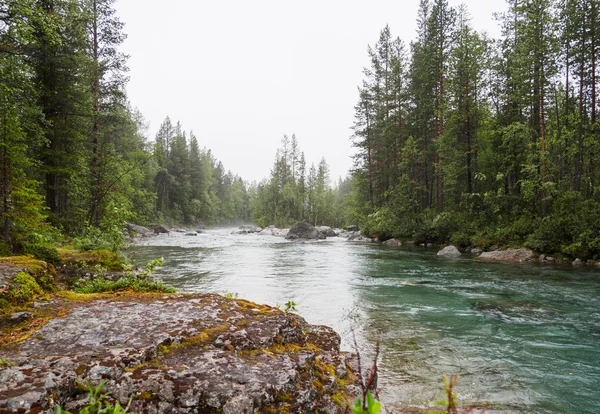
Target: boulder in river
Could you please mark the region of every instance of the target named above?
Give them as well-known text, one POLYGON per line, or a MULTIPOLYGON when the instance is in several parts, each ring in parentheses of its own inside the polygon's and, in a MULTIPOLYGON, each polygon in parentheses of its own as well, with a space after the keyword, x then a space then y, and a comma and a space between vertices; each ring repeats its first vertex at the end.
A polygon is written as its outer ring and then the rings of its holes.
POLYGON ((178 413, 219 412, 223 413, 286 412, 318 412, 338 414, 345 412, 345 400, 350 401, 359 394, 356 356, 339 350, 340 338, 331 328, 309 325, 299 316, 267 306, 210 294, 202 295, 147 295, 140 296, 128 295, 100 300, 64 302, 56 305, 56 316, 25 340, 1 348, 5 365, 0 371, 0 412, 52 412, 54 403, 72 412, 78 412, 87 402, 87 394, 75 385, 89 381, 94 386, 105 380, 104 391, 124 406, 132 398, 131 412, 178 413))
POLYGON ((154 226, 153 229, 154 233, 159 234, 169 234, 170 232, 170 230, 164 226, 160 225, 156 226, 154 226))
POLYGON ((126 224, 125 228, 126 228, 129 233, 133 235, 148 236, 154 233, 153 231, 145 227, 134 224, 126 224))
MULTIPOLYGON (((260 233, 263 229, 259 227, 251 225, 243 225, 239 227, 239 230, 244 231, 246 231, 246 234, 256 233, 260 233)), ((242 234, 244 233, 239 233, 242 234)))
POLYGON ((351 226, 346 226, 344 229, 349 232, 355 232, 360 231, 359 226, 355 225, 349 225, 351 226))
POLYGON ((384 245, 393 246, 399 247, 403 245, 402 241, 393 238, 383 242, 384 245))
POLYGON ((457 258, 461 257, 461 254, 459 250, 455 246, 451 245, 445 247, 437 253, 437 256, 448 258, 457 258))
POLYGON ((184 234, 187 236, 196 236, 199 234, 196 232, 188 232, 184 234))
POLYGON ((310 240, 315 240, 324 239, 327 237, 324 235, 313 226, 311 224, 303 222, 298 222, 291 228, 286 236, 285 235, 286 239, 290 239, 295 240, 295 239, 310 240))
POLYGON ((317 229, 319 231, 324 235, 327 237, 337 237, 337 235, 333 229, 331 227, 327 226, 318 226, 317 229))
POLYGON ((528 249, 522 248, 520 249, 515 249, 499 250, 481 253, 479 256, 480 259, 495 261, 516 262, 532 262, 538 260, 538 256, 532 251, 528 249))

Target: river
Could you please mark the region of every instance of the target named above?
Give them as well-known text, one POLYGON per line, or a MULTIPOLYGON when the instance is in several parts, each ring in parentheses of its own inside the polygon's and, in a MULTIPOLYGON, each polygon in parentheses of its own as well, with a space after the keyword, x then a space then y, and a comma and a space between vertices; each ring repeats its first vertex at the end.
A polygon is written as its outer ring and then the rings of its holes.
POLYGON ((298 313, 310 323, 332 326, 342 337, 342 349, 353 350, 352 333, 354 329, 362 355, 371 356, 379 332, 382 346, 379 373, 380 398, 387 403, 423 404, 444 399, 442 375, 458 373, 460 377, 457 389, 461 401, 488 403, 507 412, 547 413, 600 413, 600 271, 596 269, 575 269, 550 265, 485 263, 469 258, 454 260, 438 258, 435 250, 420 248, 401 248, 351 242, 337 238, 307 243, 293 243, 274 236, 232 235, 230 229, 216 229, 194 237, 180 234, 163 235, 147 239, 125 252, 134 263, 143 264, 157 257, 164 257, 165 264, 156 275, 185 293, 236 293, 241 298, 272 305, 295 301, 298 313))

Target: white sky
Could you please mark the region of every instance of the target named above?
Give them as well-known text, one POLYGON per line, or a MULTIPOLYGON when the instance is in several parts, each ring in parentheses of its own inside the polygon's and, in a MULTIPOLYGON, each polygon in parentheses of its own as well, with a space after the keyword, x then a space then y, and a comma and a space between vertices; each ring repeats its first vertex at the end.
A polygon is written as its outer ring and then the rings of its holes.
MULTIPOLYGON (((330 165, 332 180, 345 175, 352 165, 351 130, 363 67, 368 65, 367 46, 375 44, 383 27, 388 23, 394 36, 400 36, 407 45, 415 36, 419 0, 343 0, 300 1, 268 0, 199 1, 195 0, 119 0, 116 6, 128 37, 122 50, 130 55, 128 92, 131 103, 140 110, 150 124, 149 137, 153 139, 158 127, 168 114, 174 123, 179 119, 186 131, 193 130, 202 146, 209 148, 225 167, 249 181, 258 180, 268 176, 283 134, 295 133, 309 165, 325 157, 330 165)), ((473 27, 498 37, 499 31, 491 13, 506 10, 505 0, 448 0, 453 7, 465 2, 473 18, 473 27)))

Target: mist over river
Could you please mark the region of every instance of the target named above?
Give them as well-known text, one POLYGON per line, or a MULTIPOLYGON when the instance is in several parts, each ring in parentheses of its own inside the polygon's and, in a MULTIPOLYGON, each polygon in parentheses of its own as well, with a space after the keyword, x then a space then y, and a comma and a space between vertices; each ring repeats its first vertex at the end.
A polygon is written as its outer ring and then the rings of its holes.
POLYGON ((240 298, 275 306, 291 299, 297 303, 298 313, 310 323, 332 326, 342 337, 342 349, 352 350, 352 327, 364 356, 372 356, 377 331, 381 333, 382 348, 379 369, 379 382, 383 402, 420 404, 444 399, 442 375, 460 373, 458 391, 462 401, 490 402, 507 412, 548 413, 600 413, 600 271, 596 269, 576 269, 549 265, 485 263, 467 257, 454 261, 437 257, 434 249, 389 247, 375 244, 355 243, 337 237, 318 242, 294 243, 274 236, 232 235, 230 229, 215 229, 194 237, 181 234, 163 235, 147 239, 125 251, 134 263, 143 264, 157 257, 164 257, 166 263, 155 275, 185 293, 238 293, 240 298))

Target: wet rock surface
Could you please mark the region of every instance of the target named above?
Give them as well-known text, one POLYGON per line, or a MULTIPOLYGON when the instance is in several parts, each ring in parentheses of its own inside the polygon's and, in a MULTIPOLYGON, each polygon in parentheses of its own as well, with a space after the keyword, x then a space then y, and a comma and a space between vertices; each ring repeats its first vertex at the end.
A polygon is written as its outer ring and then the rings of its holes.
POLYGON ((75 412, 84 404, 86 396, 77 384, 89 379, 94 385, 106 380, 105 390, 124 405, 133 397, 132 411, 163 413, 254 413, 305 412, 342 413, 345 408, 345 399, 357 394, 354 356, 339 352, 340 337, 329 328, 309 325, 299 316, 242 300, 229 299, 216 295, 151 296, 130 296, 62 303, 68 310, 63 317, 52 319, 25 340, 0 349, 0 354, 7 362, 7 367, 0 371, 0 412, 53 412, 54 403, 75 412))
POLYGON ((320 226, 316 227, 318 231, 322 233, 324 236, 329 237, 338 237, 336 236, 340 233, 336 233, 335 230, 328 226, 320 226))
POLYGON ((483 252, 478 256, 480 259, 496 261, 515 262, 530 262, 537 261, 538 257, 532 250, 524 249, 514 249, 500 250, 488 252, 483 252))
POLYGON ((298 222, 291 228, 285 237, 290 240, 321 240, 327 237, 316 228, 310 224, 303 222, 298 222))
POLYGON ((450 245, 445 247, 437 253, 437 256, 448 258, 457 258, 461 257, 461 254, 459 250, 454 246, 450 245))

